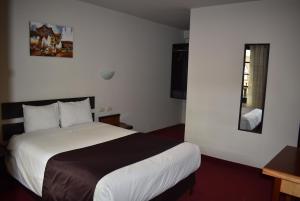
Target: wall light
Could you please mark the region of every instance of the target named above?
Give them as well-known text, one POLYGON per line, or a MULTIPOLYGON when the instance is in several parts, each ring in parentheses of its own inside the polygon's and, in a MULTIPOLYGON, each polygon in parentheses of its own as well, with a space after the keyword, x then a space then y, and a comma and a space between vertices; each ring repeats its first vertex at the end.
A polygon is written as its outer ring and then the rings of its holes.
POLYGON ((112 79, 113 75, 114 77, 115 71, 107 70, 105 70, 100 73, 102 78, 105 80, 108 80, 112 79))

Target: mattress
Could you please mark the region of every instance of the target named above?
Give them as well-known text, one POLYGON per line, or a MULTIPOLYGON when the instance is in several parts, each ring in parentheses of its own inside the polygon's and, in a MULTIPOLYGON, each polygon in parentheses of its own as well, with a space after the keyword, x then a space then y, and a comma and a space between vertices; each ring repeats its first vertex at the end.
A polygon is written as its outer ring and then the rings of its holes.
MULTIPOLYGON (((36 194, 40 196, 42 195, 43 178, 47 162, 51 157, 59 153, 89 146, 101 143, 133 134, 136 131, 128 130, 102 123, 90 123, 67 128, 59 128, 43 130, 12 137, 8 145, 9 156, 6 161, 7 167, 10 174, 25 186, 36 194)), ((197 145, 186 142, 184 142, 168 150, 149 158, 113 171, 100 179, 97 184, 94 194, 94 201, 106 200, 107 201, 119 201, 149 200, 153 198, 175 185, 181 180, 185 178, 198 169, 200 165, 200 151, 197 145)))

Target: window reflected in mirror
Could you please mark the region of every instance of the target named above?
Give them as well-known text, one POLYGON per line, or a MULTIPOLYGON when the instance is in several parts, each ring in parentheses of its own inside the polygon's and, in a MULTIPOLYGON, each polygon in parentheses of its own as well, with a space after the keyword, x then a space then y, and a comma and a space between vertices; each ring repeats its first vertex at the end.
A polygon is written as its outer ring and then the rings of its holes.
POLYGON ((269 54, 269 44, 245 44, 244 52, 243 65, 242 83, 240 105, 239 122, 238 129, 255 133, 262 133, 265 98, 267 79, 268 64, 269 54))

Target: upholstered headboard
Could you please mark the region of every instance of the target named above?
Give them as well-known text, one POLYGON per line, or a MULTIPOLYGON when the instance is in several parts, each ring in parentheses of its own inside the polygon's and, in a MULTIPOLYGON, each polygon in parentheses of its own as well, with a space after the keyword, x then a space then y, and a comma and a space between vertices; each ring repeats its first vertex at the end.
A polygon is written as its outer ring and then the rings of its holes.
MULTIPOLYGON (((27 105, 38 106, 46 105, 54 103, 58 101, 65 102, 80 101, 89 98, 91 107, 91 109, 95 109, 95 97, 78 97, 74 98, 68 98, 58 99, 44 100, 30 101, 20 102, 16 102, 2 103, 1 106, 2 111, 1 116, 2 121, 3 119, 2 128, 3 140, 6 141, 13 135, 20 134, 24 133, 24 126, 23 122, 20 122, 16 123, 11 121, 14 119, 19 118, 23 118, 23 111, 22 106, 23 104, 27 105)), ((92 113, 93 117, 94 120, 94 113, 92 113)))

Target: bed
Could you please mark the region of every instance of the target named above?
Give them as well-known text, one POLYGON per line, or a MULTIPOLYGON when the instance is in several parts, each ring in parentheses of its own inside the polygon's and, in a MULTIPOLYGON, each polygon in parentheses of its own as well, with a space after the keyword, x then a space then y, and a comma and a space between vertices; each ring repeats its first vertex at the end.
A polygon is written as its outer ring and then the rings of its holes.
POLYGON ((262 118, 262 110, 258 108, 256 108, 242 107, 242 112, 240 124, 240 129, 245 130, 249 130, 251 131, 255 129, 260 126, 262 118))
MULTIPOLYGON (((101 148, 102 152, 98 152, 98 156, 103 159, 107 150, 116 150, 121 149, 120 153, 113 151, 115 155, 107 155, 110 156, 116 156, 118 163, 126 155, 125 153, 128 148, 112 148, 110 144, 117 144, 116 147, 127 143, 131 143, 135 140, 154 141, 151 146, 160 144, 160 139, 155 139, 144 134, 110 125, 102 123, 91 122, 63 128, 53 128, 22 134, 24 131, 24 125, 21 123, 10 123, 3 125, 3 129, 4 139, 9 141, 7 148, 9 152, 6 162, 8 171, 12 176, 27 188, 45 200, 53 200, 58 198, 46 198, 45 187, 49 177, 53 180, 47 185, 51 187, 57 184, 57 189, 61 188, 58 175, 63 173, 65 169, 59 168, 61 162, 59 157, 68 153, 76 157, 75 164, 74 159, 66 161, 68 166, 71 160, 75 165, 76 172, 78 155, 88 149, 101 148), (50 168, 49 167, 51 163, 55 164, 53 167, 59 171, 54 177, 48 173, 50 168)), ((94 201, 104 200, 108 201, 145 200, 174 200, 193 186, 195 181, 195 171, 200 167, 200 152, 198 146, 192 144, 187 142, 172 144, 174 142, 163 142, 162 144, 170 144, 163 151, 129 164, 124 159, 122 164, 127 164, 116 169, 102 176, 96 183, 95 187, 91 193, 94 201)), ((81 98, 23 102, 2 104, 2 119, 18 118, 22 116, 22 104, 35 105, 44 105, 53 103, 57 101, 67 102, 84 100, 86 97, 81 98)), ((80 200, 78 196, 84 193, 77 190, 85 187, 75 185, 73 191, 68 189, 74 185, 68 185, 69 177, 67 182, 62 178, 62 186, 68 190, 57 193, 64 194, 57 200, 80 200)), ((89 176, 76 178, 77 183, 84 184, 89 176)), ((143 147, 143 141, 135 141, 136 146, 128 145, 131 147, 139 147, 138 144, 143 147)), ((94 109, 94 97, 89 97, 91 108, 94 109)), ((72 172, 73 165, 68 169, 67 173, 72 172)), ((110 162, 110 157, 104 160, 110 162)), ((87 200, 83 196, 81 200, 87 200)), ((50 195, 54 192, 50 190, 50 195)))

